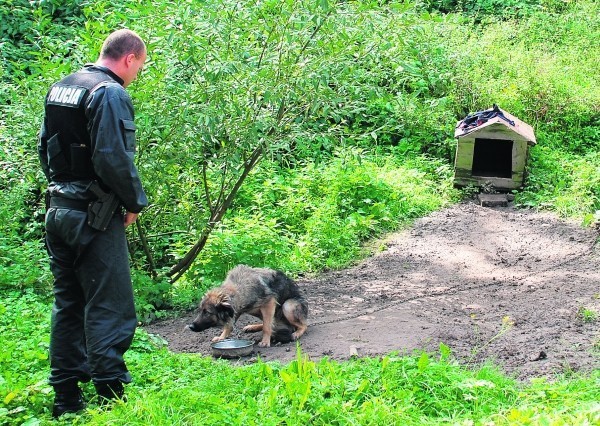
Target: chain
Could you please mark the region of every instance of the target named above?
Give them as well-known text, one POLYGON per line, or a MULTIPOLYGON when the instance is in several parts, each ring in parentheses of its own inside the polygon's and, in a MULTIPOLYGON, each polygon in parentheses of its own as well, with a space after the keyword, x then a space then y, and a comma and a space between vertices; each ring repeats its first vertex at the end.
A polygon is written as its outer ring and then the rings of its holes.
MULTIPOLYGON (((308 325, 311 327, 334 323, 341 322, 382 311, 391 307, 413 301, 429 297, 435 297, 449 295, 453 295, 462 292, 481 289, 501 285, 506 281, 499 280, 460 289, 458 285, 444 290, 425 294, 420 294, 396 300, 374 308, 367 309, 363 311, 343 317, 311 323, 308 325)), ((584 252, 550 266, 542 270, 533 272, 518 278, 514 278, 507 282, 517 282, 522 281, 528 278, 566 264, 587 254, 584 252)), ((589 250, 593 250, 596 243, 593 243, 589 250)))
POLYGON ((347 316, 329 320, 325 320, 309 324, 312 327, 327 324, 340 322, 358 318, 362 316, 371 314, 382 311, 391 307, 424 298, 441 296, 446 295, 452 295, 460 292, 484 288, 501 284, 501 281, 497 281, 488 283, 461 289, 456 286, 450 288, 442 291, 433 292, 426 294, 420 294, 392 301, 378 307, 372 308, 347 316))

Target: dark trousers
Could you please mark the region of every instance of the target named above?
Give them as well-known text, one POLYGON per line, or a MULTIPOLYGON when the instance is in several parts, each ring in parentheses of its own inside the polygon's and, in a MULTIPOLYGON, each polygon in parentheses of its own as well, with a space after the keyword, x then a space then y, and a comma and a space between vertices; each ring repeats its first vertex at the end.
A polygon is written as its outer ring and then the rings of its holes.
POLYGON ((131 382, 131 376, 124 362, 123 355, 131 345, 137 323, 135 310, 123 216, 115 215, 106 231, 97 231, 87 225, 87 212, 60 208, 49 208, 46 217, 46 239, 51 271, 54 277, 54 303, 51 322, 50 357, 51 374, 48 382, 54 386, 75 380, 85 382, 92 380, 96 385, 117 380, 126 383, 131 382))

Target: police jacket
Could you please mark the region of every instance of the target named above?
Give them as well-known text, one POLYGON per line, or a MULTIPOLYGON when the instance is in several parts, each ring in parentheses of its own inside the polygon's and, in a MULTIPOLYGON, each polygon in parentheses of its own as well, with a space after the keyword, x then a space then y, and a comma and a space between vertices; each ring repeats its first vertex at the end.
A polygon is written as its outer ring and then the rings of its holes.
POLYGON ((97 197, 87 188, 91 180, 97 180, 105 190, 113 191, 128 212, 139 213, 148 203, 133 161, 136 147, 133 104, 130 97, 122 85, 123 80, 106 67, 90 64, 79 71, 66 77, 51 87, 45 99, 45 115, 38 141, 38 152, 43 170, 49 183, 48 189, 51 196, 80 200, 92 200, 97 197))

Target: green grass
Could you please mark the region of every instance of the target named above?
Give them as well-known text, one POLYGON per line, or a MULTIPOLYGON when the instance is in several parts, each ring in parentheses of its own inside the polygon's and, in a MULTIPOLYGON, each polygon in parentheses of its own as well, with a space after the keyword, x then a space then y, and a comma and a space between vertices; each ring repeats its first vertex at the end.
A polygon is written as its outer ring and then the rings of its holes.
POLYGON ((49 417, 53 394, 46 381, 49 370, 47 359, 50 301, 32 292, 4 291, 0 308, 0 344, 3 349, 0 358, 0 423, 34 425, 59 424, 104 425, 305 425, 438 425, 445 424, 468 425, 591 425, 600 423, 600 370, 581 376, 558 377, 554 380, 536 379, 526 383, 519 383, 489 364, 475 370, 466 369, 455 362, 448 348, 442 344, 439 353, 391 354, 385 357, 357 359, 342 363, 326 359, 315 362, 298 350, 296 359, 288 364, 258 362, 244 366, 199 355, 170 353, 160 339, 139 329, 133 347, 125 356, 135 379, 127 388, 128 402, 115 404, 112 410, 102 410, 95 404, 92 385, 84 385, 84 391, 90 403, 82 415, 69 415, 55 423, 49 417))
POLYGON ((581 321, 585 323, 592 323, 597 321, 598 319, 598 314, 595 310, 588 308, 582 306, 578 311, 578 316, 581 321))

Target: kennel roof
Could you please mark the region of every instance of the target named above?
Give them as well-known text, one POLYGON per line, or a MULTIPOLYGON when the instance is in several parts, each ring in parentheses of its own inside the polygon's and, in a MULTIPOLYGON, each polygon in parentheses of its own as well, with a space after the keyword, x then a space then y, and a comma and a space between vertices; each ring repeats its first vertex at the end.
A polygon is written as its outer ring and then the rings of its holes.
MULTIPOLYGON (((514 140, 520 139, 525 141, 530 145, 534 145, 537 143, 532 126, 524 122, 507 112, 499 108, 496 109, 502 113, 497 115, 496 115, 475 126, 467 128, 461 128, 461 124, 466 120, 464 119, 458 122, 457 123, 454 136, 456 138, 461 138, 476 132, 486 129, 491 131, 496 130, 506 130, 506 128, 513 132, 517 136, 514 140)), ((492 108, 483 112, 491 112, 492 108)))

